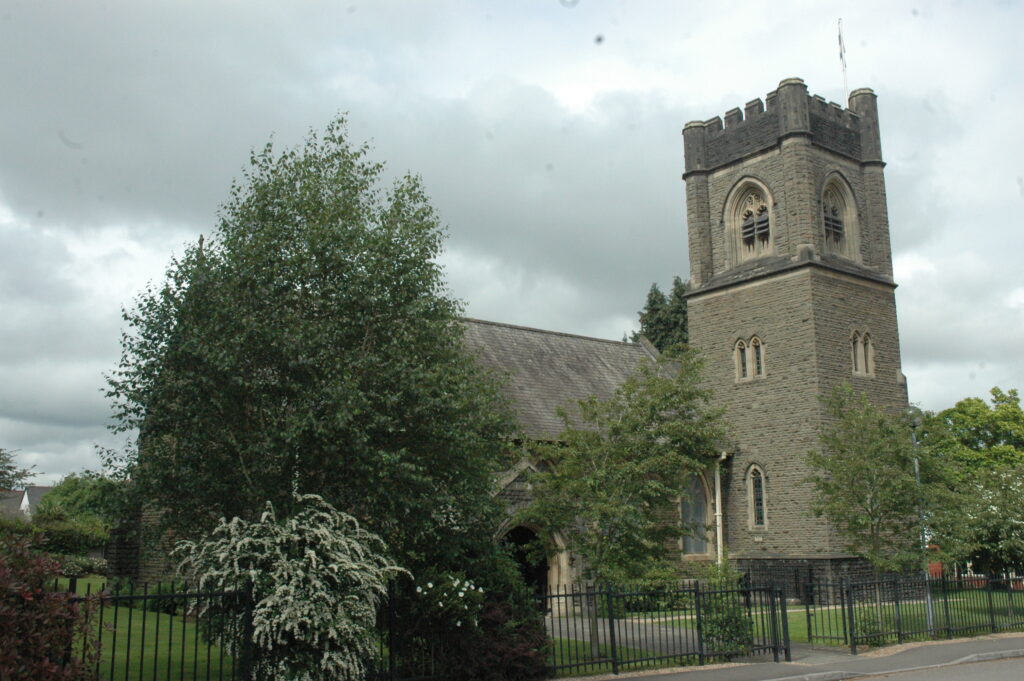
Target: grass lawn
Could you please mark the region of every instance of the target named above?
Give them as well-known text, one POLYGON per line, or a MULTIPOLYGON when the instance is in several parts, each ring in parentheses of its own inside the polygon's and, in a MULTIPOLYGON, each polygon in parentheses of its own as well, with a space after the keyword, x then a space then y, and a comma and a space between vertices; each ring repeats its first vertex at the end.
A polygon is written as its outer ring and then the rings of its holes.
MULTIPOLYGON (((556 673, 556 677, 565 677, 608 673, 612 671, 610 645, 599 644, 599 654, 597 658, 592 657, 590 642, 574 639, 557 638, 552 640, 548 660, 549 666, 572 664, 577 666, 567 669, 559 669, 556 673)), ((652 651, 636 648, 617 646, 616 649, 620 673, 625 669, 631 670, 684 666, 696 663, 696 659, 687 657, 643 662, 629 662, 633 660, 641 660, 657 655, 652 651)))
MULTIPOLYGON (((141 603, 136 602, 137 607, 128 607, 127 602, 106 604, 92 615, 92 622, 100 637, 100 658, 97 678, 112 681, 170 680, 189 681, 233 678, 233 660, 221 646, 206 641, 194 617, 181 614, 158 613, 142 609, 141 603)), ((87 591, 95 593, 102 589, 105 581, 102 577, 92 576, 78 579, 76 593, 84 595, 87 591)), ((66 579, 61 586, 67 588, 66 579)))

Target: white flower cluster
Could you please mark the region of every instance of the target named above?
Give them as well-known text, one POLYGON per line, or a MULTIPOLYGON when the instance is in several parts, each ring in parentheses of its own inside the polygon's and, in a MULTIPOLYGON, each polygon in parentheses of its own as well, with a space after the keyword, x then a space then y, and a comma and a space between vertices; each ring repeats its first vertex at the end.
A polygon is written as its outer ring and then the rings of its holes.
POLYGON ((470 579, 447 574, 437 578, 438 582, 435 586, 434 581, 428 581, 416 587, 416 593, 430 603, 434 612, 455 619, 454 625, 459 628, 465 623, 469 623, 475 626, 477 622, 477 617, 483 599, 484 589, 475 585, 470 579))
POLYGON ((254 642, 260 664, 260 681, 354 681, 366 677, 364 662, 373 656, 372 640, 378 600, 383 597, 388 579, 401 570, 384 558, 385 547, 378 537, 360 528, 355 518, 337 511, 317 495, 296 495, 296 511, 290 518, 278 519, 270 503, 258 521, 223 520, 206 542, 181 542, 177 549, 183 571, 198 577, 200 590, 234 590, 247 587, 252 589, 254 642))

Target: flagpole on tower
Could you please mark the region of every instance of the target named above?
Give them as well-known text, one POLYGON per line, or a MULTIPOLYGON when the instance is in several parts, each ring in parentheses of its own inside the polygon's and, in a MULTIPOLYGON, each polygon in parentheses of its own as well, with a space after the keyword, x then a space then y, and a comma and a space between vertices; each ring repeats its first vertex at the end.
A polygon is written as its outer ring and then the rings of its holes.
POLYGON ((847 80, 847 67, 845 55, 845 47, 842 32, 842 19, 839 17, 838 24, 838 32, 839 54, 842 66, 844 87, 844 93, 845 99, 848 103, 849 97, 849 92, 847 80))

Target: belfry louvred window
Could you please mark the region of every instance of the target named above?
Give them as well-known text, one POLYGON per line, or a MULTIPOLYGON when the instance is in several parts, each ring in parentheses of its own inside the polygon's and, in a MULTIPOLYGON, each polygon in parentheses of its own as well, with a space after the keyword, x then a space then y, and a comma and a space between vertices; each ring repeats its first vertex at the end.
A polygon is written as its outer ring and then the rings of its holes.
MULTIPOLYGON (((766 245, 770 238, 770 224, 768 207, 761 201, 757 206, 749 207, 744 211, 741 226, 741 235, 743 244, 748 250, 752 250, 758 245, 766 245)), ((751 198, 760 201, 760 197, 752 194, 751 198)))
POLYGON ((823 206, 824 213, 823 217, 825 237, 827 242, 834 244, 839 244, 842 240, 844 236, 843 211, 843 204, 841 199, 834 188, 829 188, 824 197, 823 206))

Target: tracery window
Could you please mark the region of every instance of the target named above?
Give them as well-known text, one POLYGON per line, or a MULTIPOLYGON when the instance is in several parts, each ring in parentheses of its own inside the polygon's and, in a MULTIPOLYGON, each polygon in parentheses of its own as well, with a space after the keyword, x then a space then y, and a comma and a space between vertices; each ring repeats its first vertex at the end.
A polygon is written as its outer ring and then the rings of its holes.
POLYGON ((752 191, 747 196, 742 207, 741 239, 744 249, 749 253, 766 249, 770 241, 770 219, 768 205, 760 192, 752 191))
POLYGON ((726 255, 728 266, 735 266, 743 262, 772 254, 774 248, 773 201, 767 186, 753 178, 745 178, 736 185, 727 198, 723 213, 723 225, 726 231, 726 255))
POLYGON ((844 219, 845 203, 833 185, 826 190, 823 201, 823 220, 826 243, 835 246, 839 246, 843 240, 844 234, 844 219))
POLYGON ((753 465, 748 472, 748 494, 749 520, 752 528, 762 528, 766 526, 767 517, 766 508, 766 498, 765 477, 759 466, 753 465))
POLYGON ((859 251, 859 232, 856 207, 850 185, 837 173, 832 173, 826 181, 821 195, 822 235, 823 240, 822 247, 824 252, 859 262, 861 258, 859 251))

